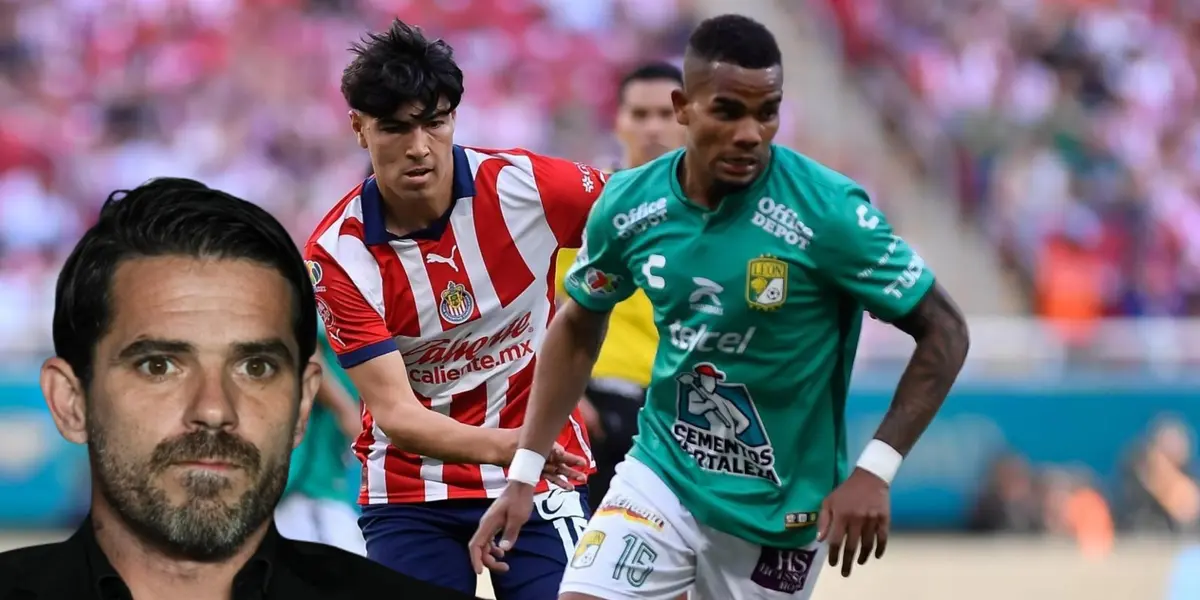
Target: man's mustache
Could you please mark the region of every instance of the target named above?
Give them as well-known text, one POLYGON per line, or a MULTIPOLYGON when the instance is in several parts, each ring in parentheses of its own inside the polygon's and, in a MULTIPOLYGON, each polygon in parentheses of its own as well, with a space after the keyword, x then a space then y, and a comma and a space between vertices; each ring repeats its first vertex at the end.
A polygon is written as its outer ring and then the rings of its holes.
POLYGON ((251 472, 257 471, 261 465, 261 455, 257 447, 240 437, 225 431, 214 432, 196 431, 161 442, 155 449, 150 460, 150 466, 153 472, 159 472, 175 464, 191 462, 210 461, 228 463, 251 472))

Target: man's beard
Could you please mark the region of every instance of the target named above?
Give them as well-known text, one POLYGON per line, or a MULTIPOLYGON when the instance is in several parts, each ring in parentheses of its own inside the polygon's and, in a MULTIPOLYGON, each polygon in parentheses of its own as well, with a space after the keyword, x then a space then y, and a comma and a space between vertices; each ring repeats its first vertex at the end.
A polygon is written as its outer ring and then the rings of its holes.
POLYGON ((286 484, 289 464, 288 456, 264 463, 259 450, 244 439, 224 431, 213 433, 197 431, 162 442, 155 449, 148 463, 132 463, 113 451, 108 434, 102 427, 92 427, 96 420, 89 418, 89 458, 98 490, 123 520, 140 538, 170 554, 187 560, 213 562, 226 559, 241 549, 248 537, 270 518, 286 484), (164 489, 155 486, 154 479, 176 463, 202 460, 217 460, 230 463, 245 471, 249 484, 245 492, 231 505, 222 501, 219 495, 233 484, 229 477, 197 470, 184 475, 182 482, 188 496, 182 507, 172 505, 164 489))

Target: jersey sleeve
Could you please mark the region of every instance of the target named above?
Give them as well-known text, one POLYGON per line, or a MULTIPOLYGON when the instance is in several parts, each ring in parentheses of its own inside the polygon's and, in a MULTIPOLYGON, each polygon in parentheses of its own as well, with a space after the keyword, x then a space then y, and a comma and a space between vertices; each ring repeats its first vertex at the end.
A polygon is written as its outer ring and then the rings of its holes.
POLYGON ((818 268, 841 289, 856 299, 874 316, 885 321, 893 321, 910 313, 934 283, 934 274, 907 242, 895 233, 883 213, 872 205, 866 193, 858 186, 851 186, 826 220, 814 244, 818 260, 818 268))
POLYGON ((561 248, 578 248, 582 242, 582 233, 590 211, 600 194, 607 180, 607 174, 590 166, 558 158, 530 155, 536 181, 547 221, 561 248))
POLYGON ((580 247, 574 260, 565 275, 563 282, 564 292, 584 308, 597 312, 608 312, 617 304, 632 295, 637 289, 623 256, 622 240, 617 236, 604 200, 600 200, 595 206, 587 220, 580 247))
POLYGON ((322 248, 314 243, 305 248, 305 259, 314 288, 318 313, 324 326, 330 345, 343 368, 351 368, 377 357, 399 349, 381 316, 368 302, 343 268, 322 248))

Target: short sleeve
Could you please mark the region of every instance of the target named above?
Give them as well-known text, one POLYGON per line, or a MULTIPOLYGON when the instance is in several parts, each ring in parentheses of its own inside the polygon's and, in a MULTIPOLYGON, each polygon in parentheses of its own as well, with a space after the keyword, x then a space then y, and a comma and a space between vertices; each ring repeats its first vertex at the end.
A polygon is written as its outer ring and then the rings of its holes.
POLYGON ((865 192, 857 186, 851 186, 822 226, 813 245, 818 269, 844 291, 856 299, 874 316, 885 321, 893 321, 909 314, 935 282, 934 274, 906 241, 895 233, 883 213, 871 203, 865 192))
POLYGON ((582 233, 592 207, 600 195, 607 180, 606 174, 590 166, 558 158, 530 155, 535 178, 547 221, 560 246, 566 248, 578 248, 582 242, 582 233))
POLYGON ((632 295, 637 289, 623 257, 623 243, 616 233, 605 206, 605 200, 600 200, 588 218, 581 245, 574 261, 566 273, 563 284, 565 292, 576 302, 585 308, 597 312, 608 312, 617 304, 632 295))
POLYGON ((330 345, 343 368, 350 368, 377 357, 397 350, 396 344, 383 319, 367 301, 346 272, 324 249, 314 243, 305 248, 306 263, 314 288, 318 313, 324 326, 330 345))

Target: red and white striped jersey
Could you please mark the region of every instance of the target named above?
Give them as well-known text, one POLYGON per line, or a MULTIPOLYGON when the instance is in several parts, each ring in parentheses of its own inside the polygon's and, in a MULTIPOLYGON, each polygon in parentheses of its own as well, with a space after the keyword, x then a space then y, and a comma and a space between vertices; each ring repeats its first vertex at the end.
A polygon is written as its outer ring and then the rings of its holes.
MULTIPOLYGON (((453 205, 432 227, 400 238, 386 231, 379 188, 372 177, 351 191, 327 215, 304 247, 327 337, 345 369, 394 351, 402 352, 411 385, 422 405, 472 426, 515 429, 522 426, 537 354, 553 314, 555 261, 560 247, 579 247, 586 218, 606 179, 600 171, 580 164, 517 150, 492 151, 454 146, 453 205)), ((353 446, 363 465, 361 504, 412 503, 452 499, 497 497, 506 482, 506 470, 501 466, 450 464, 397 449, 364 408, 364 430, 353 446)), ((581 416, 577 409, 556 441, 569 451, 594 463, 581 416)))

